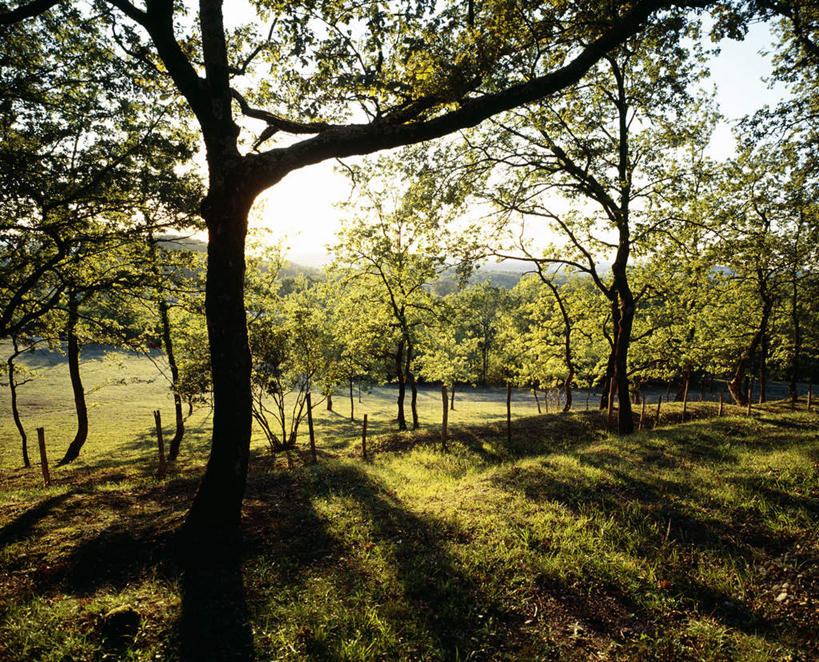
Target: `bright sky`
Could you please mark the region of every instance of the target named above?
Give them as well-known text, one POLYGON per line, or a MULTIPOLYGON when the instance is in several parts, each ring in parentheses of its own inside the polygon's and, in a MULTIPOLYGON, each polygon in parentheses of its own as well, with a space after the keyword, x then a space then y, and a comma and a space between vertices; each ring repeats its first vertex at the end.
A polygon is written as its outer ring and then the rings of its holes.
MULTIPOLYGON (((290 261, 316 266, 327 261, 325 246, 334 242, 335 234, 340 226, 340 212, 333 204, 347 199, 350 191, 347 177, 335 171, 336 161, 329 161, 290 173, 282 182, 260 195, 255 209, 253 226, 270 229, 272 240, 284 239, 290 261)), ((711 62, 712 82, 717 88, 717 100, 723 113, 731 120, 753 112, 766 103, 775 103, 782 95, 782 88, 770 90, 762 79, 770 74, 770 58, 761 55, 760 51, 770 46, 772 39, 768 25, 754 25, 743 42, 722 41, 720 54, 711 62)), ((733 152, 734 143, 729 124, 723 124, 718 129, 711 144, 714 157, 727 157, 733 152)))

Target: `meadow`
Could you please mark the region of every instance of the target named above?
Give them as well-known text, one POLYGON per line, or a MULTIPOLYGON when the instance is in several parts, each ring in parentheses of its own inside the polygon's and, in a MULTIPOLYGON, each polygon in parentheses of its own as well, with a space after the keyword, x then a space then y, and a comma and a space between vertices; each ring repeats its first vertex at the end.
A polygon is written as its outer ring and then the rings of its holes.
MULTIPOLYGON (((233 614, 237 646, 252 645, 258 659, 399 660, 810 660, 819 657, 819 532, 819 414, 781 401, 754 407, 752 417, 731 405, 720 419, 712 402, 690 402, 691 420, 680 423, 680 404, 665 405, 659 426, 624 438, 606 432, 598 411, 580 411, 539 415, 531 392, 515 392, 511 443, 506 440, 504 391, 495 389, 460 390, 450 417, 450 451, 439 450, 440 391, 425 387, 419 395, 420 431, 394 433, 394 391, 382 386, 363 393, 352 422, 345 393, 336 394, 334 412, 316 407, 317 465, 310 465, 303 434, 292 470, 283 456, 272 456, 260 434, 255 433, 243 517, 244 550, 241 569, 214 620, 233 614), (371 456, 360 458, 361 415, 368 413, 371 456)), ((181 457, 164 481, 157 480, 156 442, 151 411, 159 407, 166 422, 172 421, 172 407, 160 360, 87 348, 82 373, 89 393, 90 436, 77 463, 52 470, 53 484, 44 488, 37 461, 35 426, 45 427, 49 458, 58 459, 73 434, 70 386, 62 357, 40 351, 24 359, 42 375, 19 390, 33 467, 22 470, 18 437, 5 402, 0 431, 0 660, 176 659, 189 612, 198 608, 174 561, 174 532, 183 519, 207 459, 210 408, 200 405, 187 419, 181 457), (134 628, 111 631, 111 612, 134 617, 134 628)))

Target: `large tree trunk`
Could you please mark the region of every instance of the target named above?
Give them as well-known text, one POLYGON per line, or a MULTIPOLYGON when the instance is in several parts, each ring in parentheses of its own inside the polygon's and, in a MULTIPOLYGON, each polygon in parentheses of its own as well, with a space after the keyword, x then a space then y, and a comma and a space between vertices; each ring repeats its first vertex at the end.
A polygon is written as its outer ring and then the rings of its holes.
POLYGON ((612 320, 611 327, 613 336, 609 338, 606 332, 606 336, 609 340, 610 346, 610 352, 607 359, 606 372, 604 379, 601 385, 602 389, 599 410, 605 410, 609 409, 609 398, 611 391, 611 384, 614 374, 615 369, 616 351, 617 336, 619 332, 619 328, 620 310, 616 298, 611 304, 611 310, 612 320))
POLYGON ((213 426, 211 450, 205 473, 185 522, 184 537, 188 544, 194 544, 199 540, 215 541, 219 544, 228 544, 237 534, 246 479, 252 419, 251 366, 244 301, 245 258, 244 253, 248 213, 253 201, 253 194, 242 194, 239 180, 235 177, 232 182, 215 176, 211 165, 211 190, 203 205, 203 214, 209 231, 206 306, 213 384, 213 426))
POLYGON ((21 438, 22 457, 25 469, 31 466, 27 448, 27 436, 19 414, 17 399, 17 389, 14 360, 19 354, 17 338, 12 335, 13 353, 7 360, 8 370, 8 376, 11 398, 11 404, 13 419, 21 438))
POLYGON ((407 428, 404 408, 405 392, 405 376, 403 366, 403 353, 404 345, 403 340, 399 342, 395 357, 396 365, 396 373, 398 381, 398 396, 397 400, 398 414, 398 426, 399 430, 406 430, 407 428))
POLYGON ((84 390, 80 374, 80 346, 76 331, 76 326, 79 318, 77 294, 73 288, 68 291, 68 321, 65 329, 67 340, 67 356, 71 383, 73 392, 77 423, 77 431, 63 458, 59 462, 57 466, 62 466, 69 463, 78 457, 81 449, 87 439, 88 431, 88 416, 84 390))
POLYGON ((182 400, 178 390, 179 372, 175 357, 171 334, 168 305, 162 293, 158 291, 158 304, 162 328, 162 338, 171 374, 173 398, 175 411, 175 433, 169 444, 168 460, 172 462, 176 460, 178 456, 182 439, 184 434, 184 421, 182 407, 182 400))
POLYGON ((616 383, 618 402, 618 433, 623 434, 631 434, 634 430, 632 415, 631 402, 629 396, 629 383, 627 369, 631 332, 634 315, 634 307, 633 302, 622 307, 620 326, 617 336, 615 356, 615 368, 614 379, 616 383))

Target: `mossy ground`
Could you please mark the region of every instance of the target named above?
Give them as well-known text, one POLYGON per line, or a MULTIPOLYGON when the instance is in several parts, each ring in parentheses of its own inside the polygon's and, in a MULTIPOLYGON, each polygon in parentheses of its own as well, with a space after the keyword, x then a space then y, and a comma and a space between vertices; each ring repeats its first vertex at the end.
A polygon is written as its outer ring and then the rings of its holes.
MULTIPOLYGON (((379 388, 355 404, 357 421, 349 421, 349 402, 337 394, 334 413, 318 410, 319 465, 311 466, 297 453, 293 470, 255 437, 244 514, 243 589, 258 659, 420 660, 539 659, 570 660, 812 660, 819 656, 815 634, 819 629, 819 415, 776 402, 757 408, 750 418, 737 408, 716 419, 713 404, 691 403, 692 420, 679 424, 679 405, 667 406, 660 427, 623 438, 605 433, 599 412, 537 415, 533 398, 521 393, 516 401, 512 443, 506 441, 501 392, 472 391, 457 398, 449 453, 438 447, 440 394, 431 389, 421 396, 422 431, 394 434, 392 392, 379 388), (366 411, 370 421, 372 457, 366 462, 359 457, 360 415, 366 411)), ((172 420, 169 398, 150 361, 119 355, 119 363, 101 362, 86 369, 88 385, 108 384, 90 393, 92 435, 77 464, 53 470, 53 486, 43 487, 32 443, 33 469, 21 470, 18 440, 9 415, 0 423, 0 660, 173 659, 177 654, 182 603, 172 535, 189 505, 207 455, 208 409, 200 407, 190 418, 182 457, 164 482, 157 482, 151 410, 160 407, 167 422, 172 420), (102 615, 123 604, 138 610, 141 620, 135 639, 116 649, 101 633, 102 615)), ((45 425, 50 455, 55 460, 69 440, 73 424, 63 363, 54 359, 40 380, 20 389, 24 419, 30 428, 45 425)))

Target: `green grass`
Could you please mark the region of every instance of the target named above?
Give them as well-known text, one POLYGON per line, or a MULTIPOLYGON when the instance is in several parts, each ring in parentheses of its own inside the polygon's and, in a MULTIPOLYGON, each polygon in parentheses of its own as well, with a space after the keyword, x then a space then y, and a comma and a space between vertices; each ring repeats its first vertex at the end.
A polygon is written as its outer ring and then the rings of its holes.
MULTIPOLYGON (((475 391, 456 398, 450 453, 438 449, 440 393, 424 390, 419 400, 422 429, 416 433, 393 433, 394 404, 390 390, 378 389, 356 403, 356 417, 368 413, 374 454, 366 463, 358 457, 361 420, 349 421, 349 401, 336 394, 334 414, 321 409, 317 417, 320 463, 287 470, 284 458, 272 458, 260 436, 255 436, 244 516, 244 593, 258 659, 416 660, 589 659, 640 660, 808 660, 817 658, 818 604, 819 416, 772 402, 748 418, 737 407, 718 420, 711 404, 691 403, 693 420, 679 424, 679 406, 666 406, 660 427, 622 439, 604 432, 598 412, 537 416, 532 396, 517 394, 512 444, 506 442, 502 391, 475 391)), ((3 417, 0 486, 0 660, 174 659, 179 643, 179 622, 184 596, 172 559, 172 533, 186 511, 207 455, 207 409, 194 411, 180 462, 166 482, 156 482, 151 410, 160 407, 171 421, 170 399, 151 362, 133 357, 87 369, 89 385, 134 376, 140 383, 108 385, 92 393, 91 436, 78 465, 54 470, 54 486, 42 488, 38 468, 20 470, 18 442, 9 417, 3 417), (104 613, 122 604, 135 608, 142 618, 135 639, 124 649, 113 649, 99 631, 104 613)), ((46 426, 50 455, 55 458, 70 439, 72 425, 64 366, 58 363, 20 391, 26 423, 46 426)))

